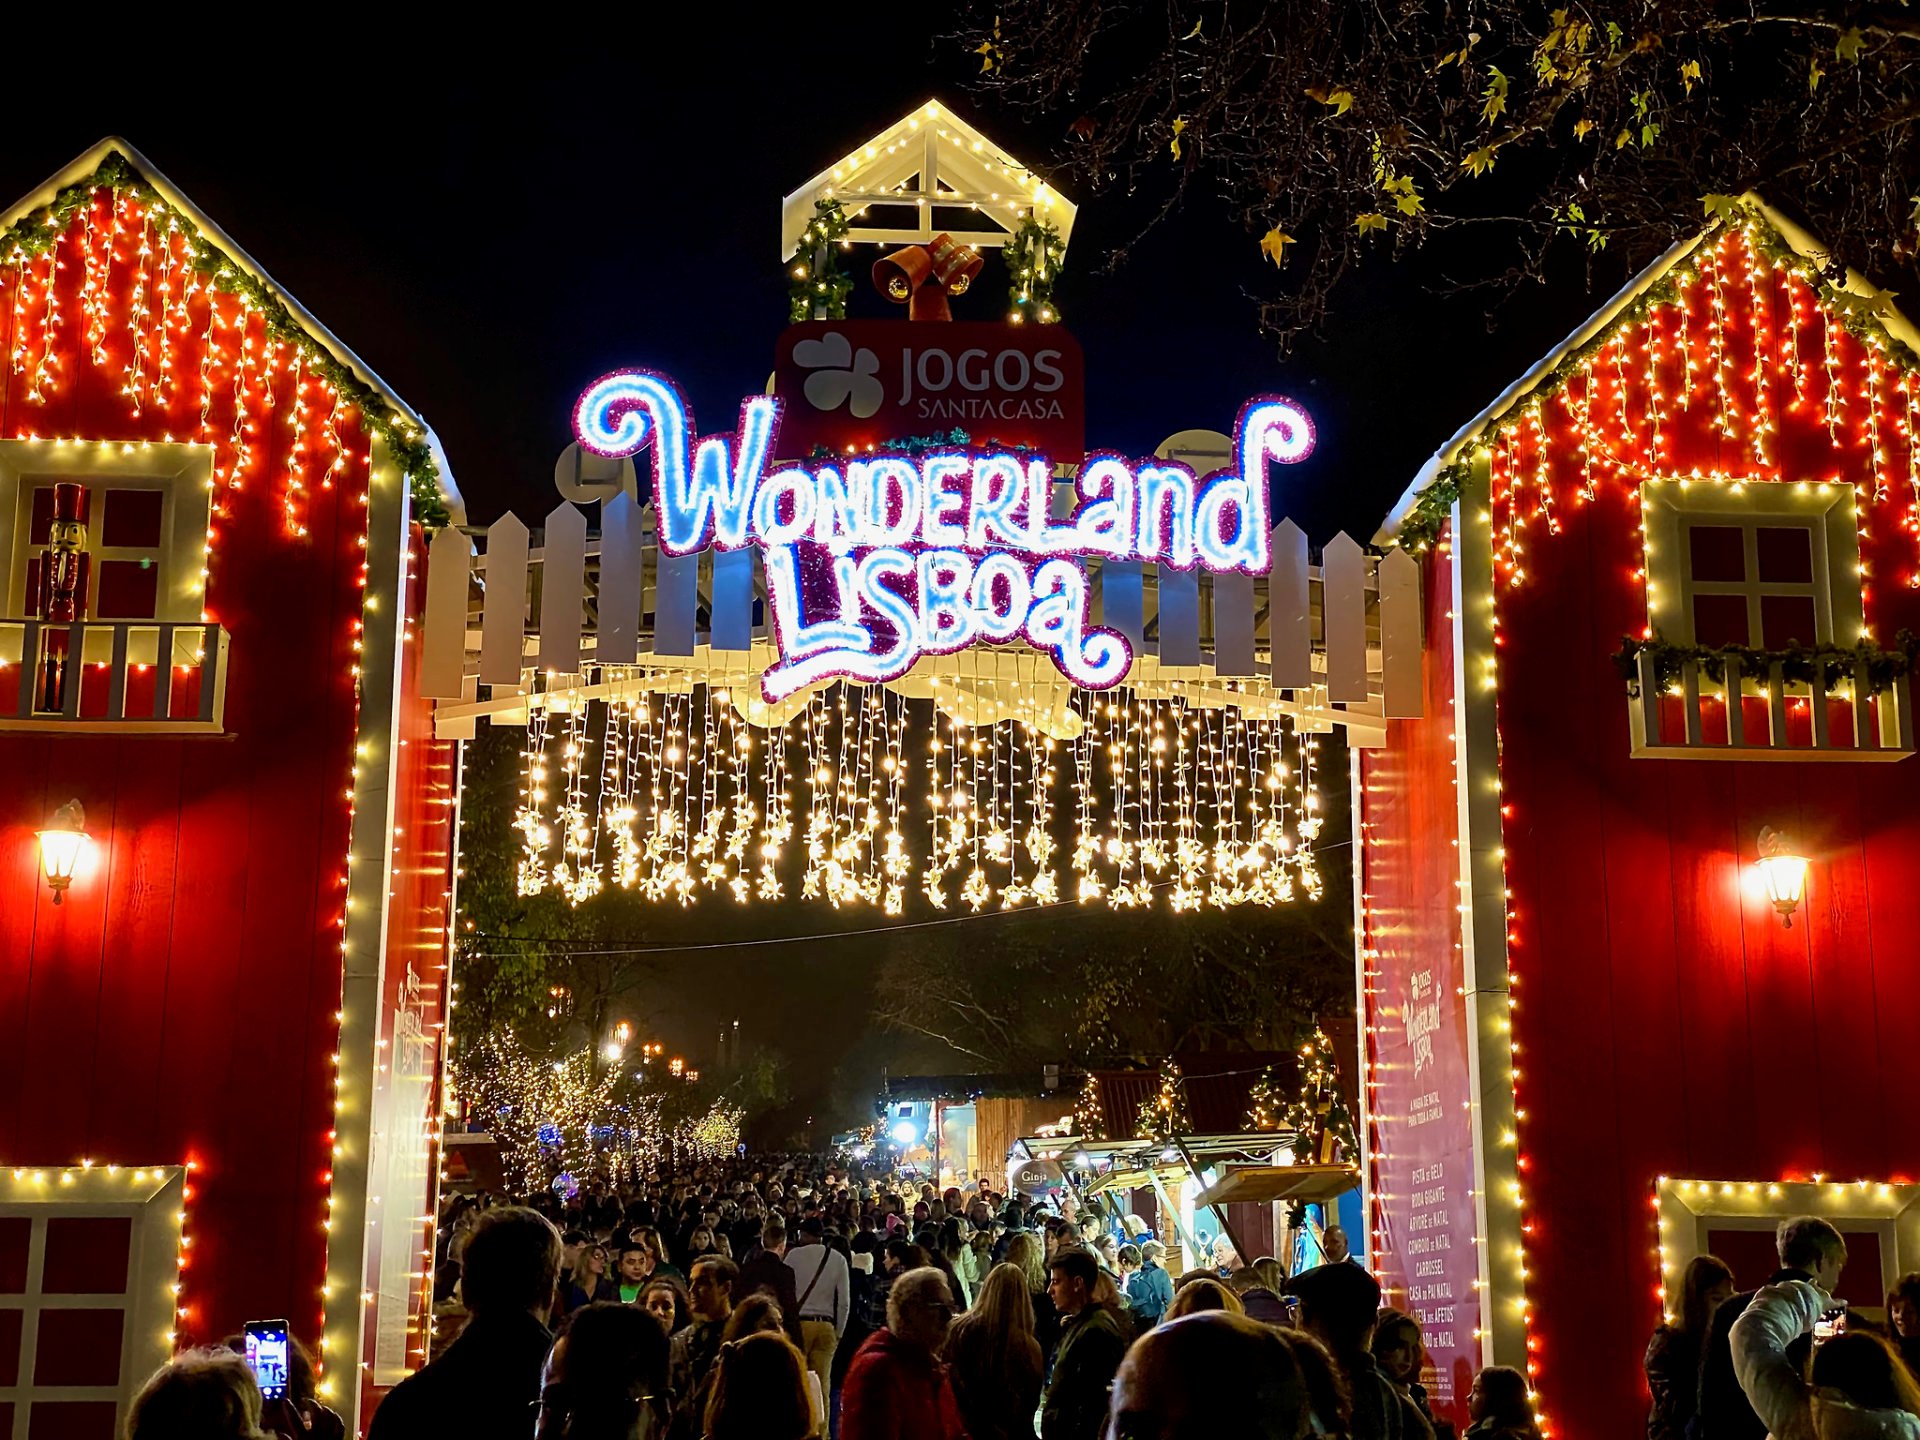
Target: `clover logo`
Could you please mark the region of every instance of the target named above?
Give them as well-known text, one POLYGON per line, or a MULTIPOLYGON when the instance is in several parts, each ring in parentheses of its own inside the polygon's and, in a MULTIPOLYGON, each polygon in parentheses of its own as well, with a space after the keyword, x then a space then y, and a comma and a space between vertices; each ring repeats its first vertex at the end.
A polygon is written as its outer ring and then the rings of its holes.
POLYGON ((849 411, 854 418, 865 419, 878 412, 885 398, 884 386, 878 379, 879 360, 874 351, 863 346, 856 352, 842 332, 829 332, 817 339, 798 341, 793 350, 794 363, 810 372, 802 389, 809 402, 818 410, 833 410, 850 400, 849 411))

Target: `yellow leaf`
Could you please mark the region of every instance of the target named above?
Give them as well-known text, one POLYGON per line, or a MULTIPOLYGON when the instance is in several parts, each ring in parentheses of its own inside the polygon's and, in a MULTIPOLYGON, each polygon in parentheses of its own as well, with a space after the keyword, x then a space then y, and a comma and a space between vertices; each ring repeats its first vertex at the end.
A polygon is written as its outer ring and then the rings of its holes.
POLYGON ((1202 31, 1203 21, 1197 19, 1193 29, 1181 38, 1184 40, 1191 40, 1200 36, 1202 31))
POLYGON ((1631 143, 1633 137, 1631 129, 1622 129, 1616 137, 1615 144, 1617 149, 1622 149, 1631 143))
POLYGON ((1488 125, 1505 110, 1509 86, 1508 79, 1498 67, 1489 66, 1489 83, 1482 93, 1484 103, 1481 109, 1481 122, 1488 125))
POLYGON ((1495 153, 1491 147, 1481 147, 1472 151, 1462 162, 1462 167, 1468 169, 1471 175, 1477 177, 1492 169, 1495 162, 1495 153))
POLYGON ((1575 122, 1573 129, 1573 133, 1576 140, 1582 139, 1595 129, 1595 122, 1590 119, 1583 118, 1575 122))
POLYGON ((1704 213, 1710 218, 1730 222, 1736 220, 1740 214, 1741 204, 1739 197, 1731 194, 1710 193, 1703 196, 1702 200, 1704 213))
POLYGON ((1179 159, 1182 154, 1182 149, 1180 137, 1187 127, 1187 121, 1182 117, 1176 117, 1172 123, 1172 138, 1170 144, 1170 149, 1174 158, 1179 159))
POLYGON ((1865 44, 1864 34, 1859 27, 1851 27, 1842 34, 1836 44, 1835 51, 1836 58, 1845 63, 1856 63, 1859 59, 1865 44))
POLYGON ((1264 255, 1278 267, 1285 263, 1285 247, 1295 242, 1293 237, 1274 227, 1269 230, 1260 242, 1260 248, 1264 255))
POLYGON ((1701 79, 1701 66, 1698 60, 1689 60, 1681 64, 1679 72, 1686 93, 1690 95, 1693 84, 1701 79))
POLYGON ((1375 231, 1385 230, 1389 225, 1386 215, 1376 212, 1362 213, 1356 217, 1356 229, 1363 236, 1375 231))
POLYGON ((1350 109, 1354 101, 1354 97, 1351 91, 1343 88, 1333 90, 1326 95, 1324 103, 1333 107, 1336 115, 1343 115, 1350 109))

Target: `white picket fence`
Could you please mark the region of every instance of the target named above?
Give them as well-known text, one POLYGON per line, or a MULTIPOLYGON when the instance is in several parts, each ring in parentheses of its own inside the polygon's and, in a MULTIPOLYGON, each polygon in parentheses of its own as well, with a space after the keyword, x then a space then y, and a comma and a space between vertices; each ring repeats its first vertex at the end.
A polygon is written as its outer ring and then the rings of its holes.
MULTIPOLYGON (((438 702, 437 722, 443 736, 469 735, 476 717, 524 720, 531 672, 584 679, 618 666, 756 675, 773 656, 765 615, 766 581, 756 550, 716 551, 676 557, 658 552, 652 508, 623 493, 600 503, 599 534, 590 536, 583 509, 564 500, 546 516, 539 537, 510 512, 482 532, 443 529, 431 543, 419 670, 419 693, 438 702)), ((1125 684, 1148 693, 1218 689, 1223 694, 1268 696, 1314 731, 1344 725, 1353 744, 1382 744, 1387 721, 1422 716, 1422 606, 1419 562, 1399 548, 1376 560, 1344 532, 1325 545, 1320 566, 1311 565, 1306 535, 1289 519, 1271 531, 1272 569, 1266 576, 1185 571, 1133 562, 1087 561, 1094 621, 1127 635, 1136 658, 1125 684)), ((1018 644, 923 659, 914 673, 977 673, 984 666, 1023 667, 1018 644)))

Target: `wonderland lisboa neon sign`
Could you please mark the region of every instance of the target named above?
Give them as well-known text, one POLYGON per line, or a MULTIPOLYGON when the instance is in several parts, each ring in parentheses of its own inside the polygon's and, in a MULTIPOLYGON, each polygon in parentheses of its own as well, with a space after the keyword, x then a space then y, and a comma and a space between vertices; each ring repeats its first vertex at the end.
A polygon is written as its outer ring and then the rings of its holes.
POLYGON ((1132 461, 1104 451, 1088 454, 1073 483, 1076 504, 1064 518, 1052 515, 1052 465, 1045 457, 1006 451, 937 450, 912 458, 883 454, 768 469, 782 403, 770 395, 746 398, 734 433, 694 437, 691 410, 670 378, 630 368, 604 376, 585 391, 574 408, 574 431, 584 450, 613 459, 651 450, 659 548, 669 556, 757 547, 763 552, 777 657, 760 678, 769 703, 829 678, 879 684, 904 676, 921 657, 952 653, 976 644, 1023 641, 1044 652, 1074 684, 1093 691, 1119 684, 1134 660, 1125 635, 1090 623, 1086 560, 1149 562, 1181 569, 1264 574, 1271 568, 1266 463, 1297 463, 1313 449, 1314 430, 1306 411, 1285 396, 1259 396, 1241 408, 1234 431, 1234 463, 1204 476, 1168 460, 1132 461))

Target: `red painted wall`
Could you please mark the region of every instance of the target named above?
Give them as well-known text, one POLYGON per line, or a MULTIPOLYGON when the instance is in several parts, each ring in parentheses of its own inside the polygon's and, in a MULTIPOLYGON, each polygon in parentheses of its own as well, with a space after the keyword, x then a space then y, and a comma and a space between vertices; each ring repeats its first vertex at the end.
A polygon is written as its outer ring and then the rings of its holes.
POLYGON ((182 1341, 214 1339, 248 1319, 283 1314, 309 1343, 319 1331, 351 774, 369 445, 349 405, 334 413, 325 387, 308 373, 296 397, 293 348, 266 335, 262 318, 188 273, 184 243, 99 191, 91 218, 77 215, 49 258, 0 267, 0 435, 216 443, 218 473, 206 611, 232 634, 224 736, 0 737, 0 1156, 9 1164, 195 1162, 182 1341), (84 802, 94 859, 59 909, 39 880, 33 831, 67 798, 84 802), (58 362, 43 403, 28 394, 41 354, 58 362), (135 354, 149 382, 138 413, 124 390, 135 354), (87 284, 101 297, 97 317, 87 307, 87 284), (57 307, 46 302, 47 276, 55 276, 57 307))
POLYGON ((1645 1420, 1640 1355, 1660 1312, 1651 1192, 1658 1175, 1718 1180, 1901 1178, 1920 1174, 1920 1133, 1909 1083, 1920 996, 1914 941, 1920 916, 1920 760, 1871 765, 1702 762, 1630 759, 1626 697, 1607 656, 1647 624, 1637 494, 1640 479, 1717 472, 1760 482, 1836 479, 1858 487, 1868 626, 1883 644, 1920 622, 1916 548, 1920 519, 1906 436, 1907 398, 1899 375, 1838 326, 1827 337, 1813 292, 1758 265, 1734 239, 1719 271, 1682 291, 1698 378, 1689 404, 1682 401, 1680 312, 1670 303, 1543 405, 1541 431, 1522 418, 1495 447, 1493 524, 1500 650, 1498 700, 1511 944, 1518 1006, 1532 1332, 1544 1410, 1569 1440, 1628 1435, 1645 1420), (1813 858, 1806 899, 1791 931, 1744 883, 1764 824, 1785 827, 1813 858), (1716 284, 1727 312, 1717 364, 1709 312, 1716 284), (1712 375, 1723 374, 1730 434, 1722 434, 1712 375), (1653 441, 1650 389, 1661 389, 1662 440, 1653 441), (1828 425, 1828 349, 1837 419, 1828 425), (1753 453, 1760 420, 1775 432, 1753 453))
POLYGON ((1385 1291, 1384 1303, 1419 1318, 1432 1364, 1425 1382, 1436 1414, 1466 1428, 1465 1402, 1480 1355, 1472 1120, 1464 1102, 1472 1095, 1460 917, 1454 694, 1457 659, 1452 648, 1452 557, 1436 551, 1424 568, 1426 654, 1423 719, 1393 721, 1385 748, 1353 751, 1360 766, 1356 821, 1363 826, 1363 936, 1372 1192, 1369 1260, 1385 1291))

